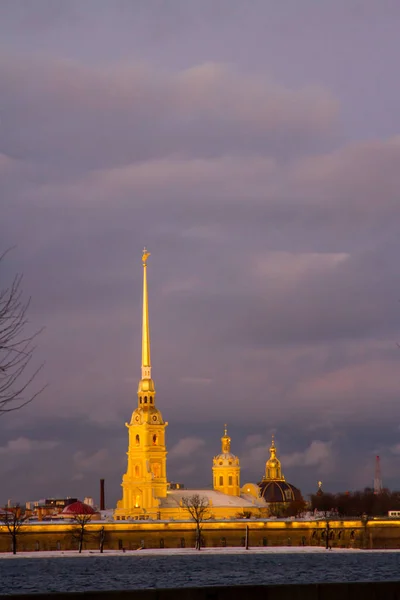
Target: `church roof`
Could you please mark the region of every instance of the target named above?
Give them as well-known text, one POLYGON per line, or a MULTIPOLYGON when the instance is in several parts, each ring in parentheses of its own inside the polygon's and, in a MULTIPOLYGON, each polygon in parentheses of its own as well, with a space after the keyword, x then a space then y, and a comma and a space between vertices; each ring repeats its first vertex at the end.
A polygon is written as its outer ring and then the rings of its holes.
POLYGON ((298 501, 302 500, 302 496, 300 490, 286 481, 264 480, 259 483, 260 493, 264 500, 268 503, 287 502, 298 501))
POLYGON ((96 513, 93 508, 87 504, 82 502, 78 501, 66 506, 63 510, 61 514, 74 516, 77 515, 91 515, 96 513))

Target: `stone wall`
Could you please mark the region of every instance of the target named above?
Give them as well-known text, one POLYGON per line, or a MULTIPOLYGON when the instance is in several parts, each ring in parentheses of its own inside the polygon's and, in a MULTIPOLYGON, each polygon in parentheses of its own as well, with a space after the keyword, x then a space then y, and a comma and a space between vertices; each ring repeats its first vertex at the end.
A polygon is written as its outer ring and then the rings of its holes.
MULTIPOLYGON (((204 522, 202 530, 203 545, 207 547, 240 546, 245 545, 246 525, 248 528, 250 546, 323 546, 326 542, 326 523, 322 521, 266 521, 240 520, 234 521, 204 522)), ((170 522, 145 521, 132 523, 122 522, 93 522, 88 525, 86 539, 84 545, 84 549, 97 549, 99 545, 100 531, 104 526, 105 534, 105 549, 119 550, 143 548, 168 548, 193 547, 195 542, 195 530, 193 522, 170 522)), ((365 522, 357 520, 330 521, 328 532, 328 544, 333 547, 376 548, 400 548, 400 521, 386 520, 382 519, 365 522)), ((70 524, 53 522, 23 525, 18 540, 18 551, 51 551, 76 549, 78 543, 73 538, 70 524)), ((0 529, 0 552, 9 552, 11 545, 11 538, 3 525, 0 529)))

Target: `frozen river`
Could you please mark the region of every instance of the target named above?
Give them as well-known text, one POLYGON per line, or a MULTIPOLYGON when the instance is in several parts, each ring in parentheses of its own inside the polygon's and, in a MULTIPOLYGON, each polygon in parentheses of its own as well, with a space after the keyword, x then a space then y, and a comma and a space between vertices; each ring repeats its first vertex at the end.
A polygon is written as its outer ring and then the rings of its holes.
POLYGON ((186 587, 216 585, 235 585, 353 581, 384 581, 398 579, 400 570, 400 552, 390 551, 325 550, 318 548, 264 548, 249 550, 224 548, 220 550, 205 549, 199 553, 189 550, 174 551, 150 550, 121 553, 106 553, 102 555, 93 552, 80 555, 73 553, 34 553, 27 555, 22 553, 14 557, 10 555, 0 555, 0 594, 98 590, 116 590, 142 588, 186 587))

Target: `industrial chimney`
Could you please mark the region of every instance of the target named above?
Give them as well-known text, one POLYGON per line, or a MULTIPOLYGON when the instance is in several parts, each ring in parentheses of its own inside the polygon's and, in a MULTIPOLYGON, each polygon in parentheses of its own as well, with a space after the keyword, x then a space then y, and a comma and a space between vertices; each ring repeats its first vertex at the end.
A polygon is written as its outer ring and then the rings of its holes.
POLYGON ((100 510, 105 510, 105 488, 104 483, 105 485, 105 481, 104 479, 100 479, 100 510))

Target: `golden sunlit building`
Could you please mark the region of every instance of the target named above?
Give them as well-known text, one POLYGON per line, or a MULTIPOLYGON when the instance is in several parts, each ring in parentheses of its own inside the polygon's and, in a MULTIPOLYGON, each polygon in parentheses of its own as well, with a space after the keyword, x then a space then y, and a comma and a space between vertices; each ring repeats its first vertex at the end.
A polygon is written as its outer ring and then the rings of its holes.
POLYGON ((231 452, 231 441, 225 424, 224 434, 221 438, 221 452, 214 457, 212 465, 213 490, 187 490, 168 484, 166 464, 167 458, 165 431, 168 424, 157 407, 155 384, 152 378, 151 364, 147 269, 147 264, 150 254, 145 248, 142 255, 143 277, 142 354, 141 377, 138 387, 138 403, 127 426, 128 430, 127 470, 122 479, 122 498, 118 503, 114 515, 115 520, 140 519, 188 519, 187 509, 183 505, 183 499, 197 494, 208 499, 208 518, 225 519, 251 513, 255 516, 268 516, 268 503, 279 502, 287 503, 302 498, 299 490, 287 483, 281 472, 281 467, 276 455, 276 449, 274 439, 270 449, 270 457, 266 464, 264 479, 258 484, 248 483, 240 487, 240 459, 231 452))

